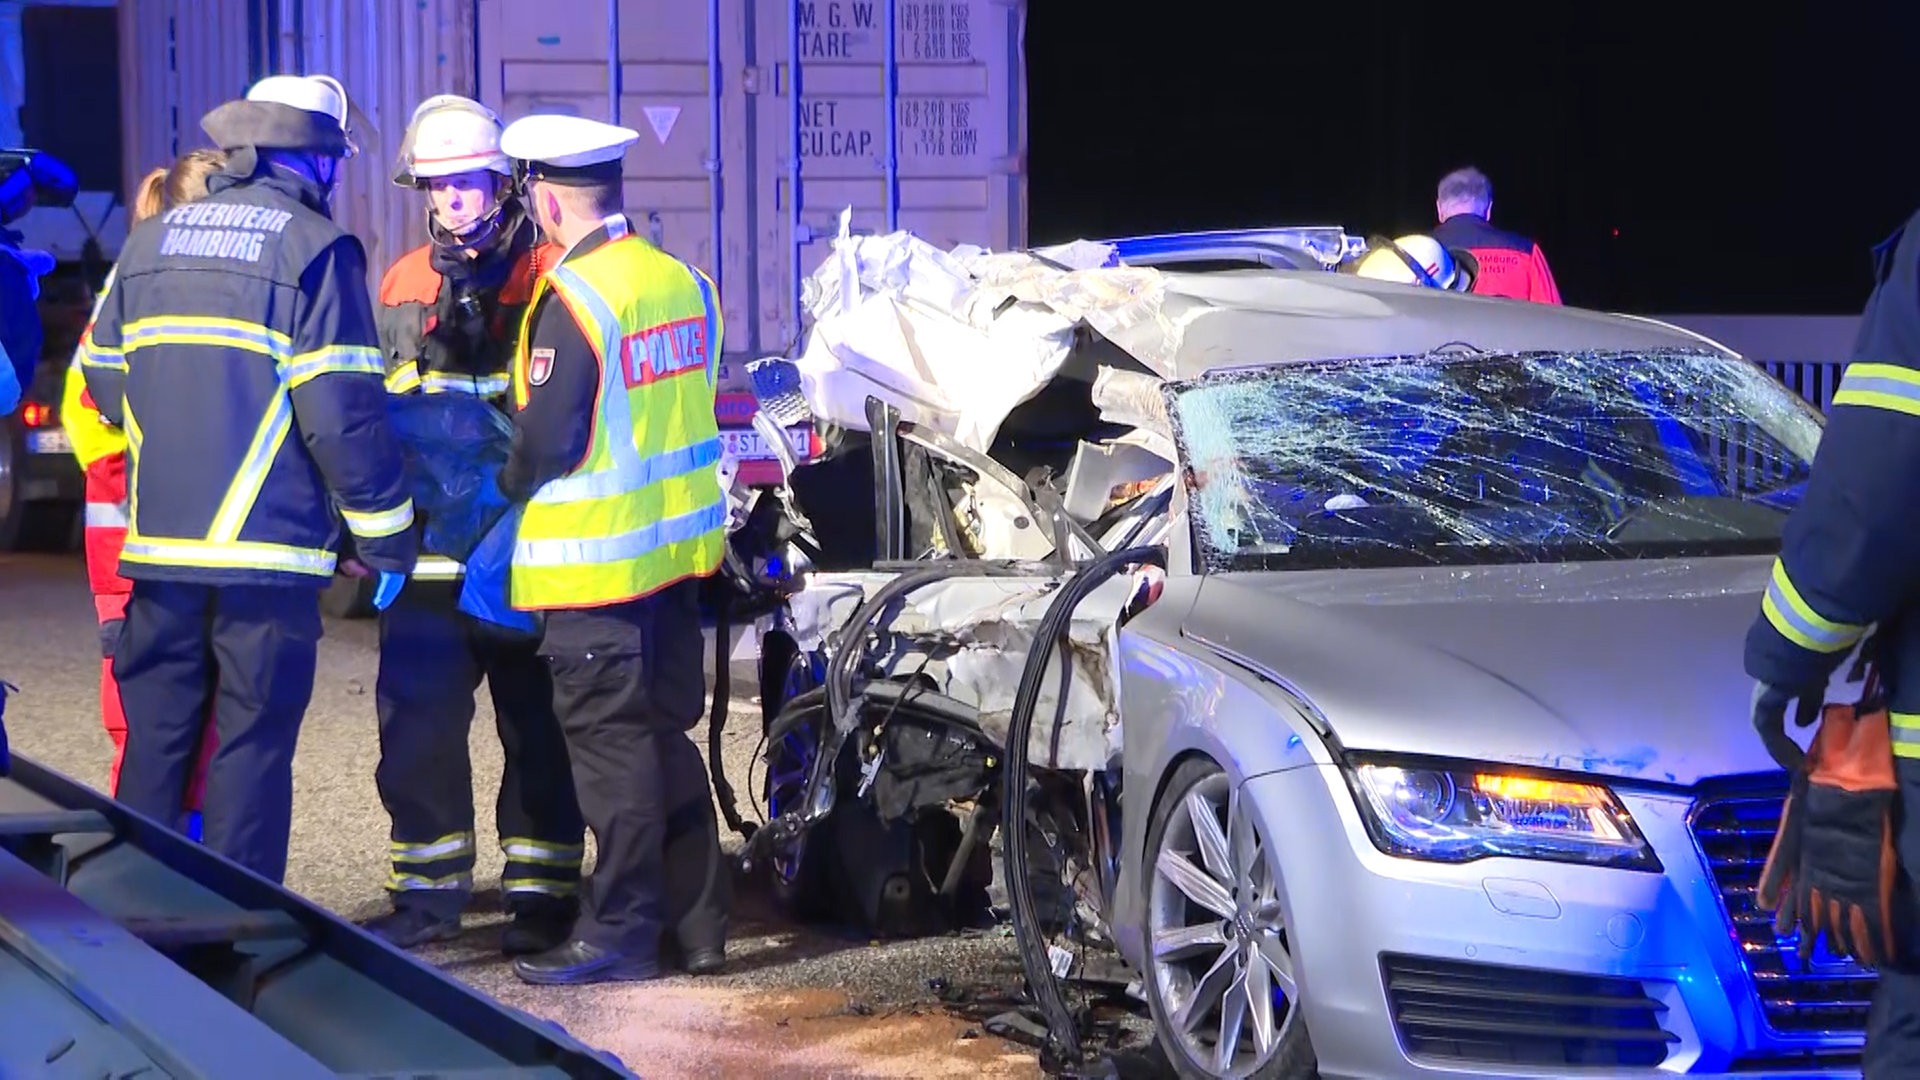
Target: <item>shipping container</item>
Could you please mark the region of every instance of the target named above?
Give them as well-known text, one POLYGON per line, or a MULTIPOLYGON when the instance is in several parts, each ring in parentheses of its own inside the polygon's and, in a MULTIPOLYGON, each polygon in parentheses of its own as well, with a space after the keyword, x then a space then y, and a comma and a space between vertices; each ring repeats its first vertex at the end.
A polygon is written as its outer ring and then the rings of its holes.
POLYGON ((335 218, 364 241, 374 281, 389 263, 425 239, 424 202, 414 191, 392 185, 391 176, 401 137, 417 102, 438 92, 470 92, 475 81, 473 0, 140 0, 123 0, 120 7, 128 191, 143 172, 207 141, 199 120, 220 103, 242 96, 253 81, 273 73, 326 73, 342 80, 352 101, 351 125, 360 152, 348 161, 334 207, 335 218))
POLYGON ((349 161, 335 216, 364 240, 375 273, 424 238, 424 202, 389 179, 413 106, 434 92, 468 93, 513 119, 534 112, 572 113, 623 124, 643 134, 627 158, 627 205, 645 234, 718 280, 725 316, 726 385, 741 388, 740 360, 788 351, 799 339, 799 281, 827 255, 840 209, 852 205, 857 232, 910 229, 940 247, 966 242, 1003 250, 1026 243, 1024 11, 1018 0, 318 0, 126 0, 120 6, 126 180, 205 141, 198 119, 259 77, 276 72, 329 73, 341 78, 353 99, 360 156, 349 161))

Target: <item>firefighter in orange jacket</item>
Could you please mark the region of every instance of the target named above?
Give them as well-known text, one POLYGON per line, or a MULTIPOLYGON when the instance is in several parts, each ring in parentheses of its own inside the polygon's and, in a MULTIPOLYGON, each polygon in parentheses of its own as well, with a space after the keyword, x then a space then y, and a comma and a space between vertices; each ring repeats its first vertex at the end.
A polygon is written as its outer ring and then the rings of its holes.
MULTIPOLYGON (((469 740, 479 682, 487 681, 506 758, 495 818, 506 863, 500 883, 512 921, 500 942, 506 954, 540 953, 565 941, 576 919, 585 827, 575 795, 565 739, 554 712, 550 677, 532 638, 514 638, 457 610, 462 565, 440 553, 424 549, 408 586, 381 617, 377 703, 381 748, 376 784, 391 821, 389 892, 394 909, 366 924, 369 930, 402 948, 453 937, 473 887, 476 842, 469 740)), ((514 341, 535 280, 559 253, 537 242, 538 230, 512 193, 513 165, 500 151, 501 121, 481 104, 452 94, 423 101, 406 134, 396 183, 426 191, 430 242, 400 257, 383 278, 377 314, 390 394, 469 394, 500 404, 507 392, 514 341)))
MULTIPOLYGON (((127 527, 126 434, 102 418, 86 387, 81 365, 75 361, 66 371, 60 417, 83 473, 86 499, 84 541, 87 570, 99 625, 103 658, 100 685, 102 722, 114 745, 108 788, 110 794, 117 790, 126 739, 126 723, 112 669, 113 647, 123 621, 132 583, 117 572, 127 527)), ((156 168, 143 179, 131 208, 129 226, 206 194, 208 177, 222 166, 225 156, 216 150, 200 149, 182 156, 171 168, 156 168)), ((201 751, 185 801, 188 834, 199 838, 199 813, 207 763, 218 743, 212 723, 204 729, 201 751)), ((113 286, 111 272, 101 295, 113 286)))

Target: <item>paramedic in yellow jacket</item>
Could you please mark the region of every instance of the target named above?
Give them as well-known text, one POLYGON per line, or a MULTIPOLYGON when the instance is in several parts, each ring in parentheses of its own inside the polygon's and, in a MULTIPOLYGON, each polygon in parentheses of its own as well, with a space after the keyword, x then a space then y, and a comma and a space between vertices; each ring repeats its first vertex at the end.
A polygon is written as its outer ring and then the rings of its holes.
POLYGON ((565 731, 579 802, 599 852, 570 942, 514 964, 519 978, 541 984, 653 979, 672 961, 696 974, 723 966, 727 880, 704 761, 687 734, 703 713, 705 688, 698 581, 720 567, 728 510, 716 470, 722 452, 715 417, 715 383, 721 321, 712 285, 705 276, 638 237, 622 212, 621 160, 637 133, 580 117, 541 114, 512 123, 502 135, 501 150, 527 164, 527 204, 546 236, 566 253, 535 286, 512 372, 514 410, 512 450, 498 482, 507 499, 525 504, 511 566, 512 606, 546 615, 541 651, 553 674, 556 712, 565 731))

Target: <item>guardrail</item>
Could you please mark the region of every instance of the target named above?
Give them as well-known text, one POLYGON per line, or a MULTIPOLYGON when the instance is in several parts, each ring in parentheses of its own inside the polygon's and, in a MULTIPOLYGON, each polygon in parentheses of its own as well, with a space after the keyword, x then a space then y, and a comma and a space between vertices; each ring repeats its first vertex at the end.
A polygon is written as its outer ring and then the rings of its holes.
POLYGON ((1841 371, 1852 349, 1859 322, 1858 315, 1747 315, 1683 314, 1652 316, 1656 319, 1697 332, 1759 363, 1783 383, 1824 412, 1839 382, 1841 371))
POLYGON ((1785 385, 1824 412, 1839 383, 1845 362, 1761 362, 1762 366, 1785 385))

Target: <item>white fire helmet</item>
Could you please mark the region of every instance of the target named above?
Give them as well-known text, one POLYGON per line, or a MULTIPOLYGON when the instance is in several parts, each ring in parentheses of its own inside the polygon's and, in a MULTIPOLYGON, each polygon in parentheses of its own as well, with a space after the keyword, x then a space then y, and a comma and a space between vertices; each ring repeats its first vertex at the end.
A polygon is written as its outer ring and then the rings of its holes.
POLYGON ((1389 246, 1376 247, 1365 256, 1355 270, 1357 276, 1406 284, 1420 285, 1448 290, 1460 290, 1466 285, 1466 277, 1460 273, 1452 253, 1432 237, 1424 234, 1413 234, 1395 238, 1389 246), (1409 257, 1424 273, 1424 277, 1408 264, 1409 257))
POLYGON ((358 151, 351 138, 348 95, 339 81, 327 75, 300 76, 292 75, 274 75, 263 78, 251 86, 246 95, 247 101, 276 103, 331 117, 347 136, 347 157, 358 151))
POLYGON ((426 99, 414 112, 402 152, 401 171, 395 182, 414 185, 426 179, 484 170, 512 177, 513 164, 500 148, 502 125, 498 115, 476 101, 457 95, 445 94, 426 99))

